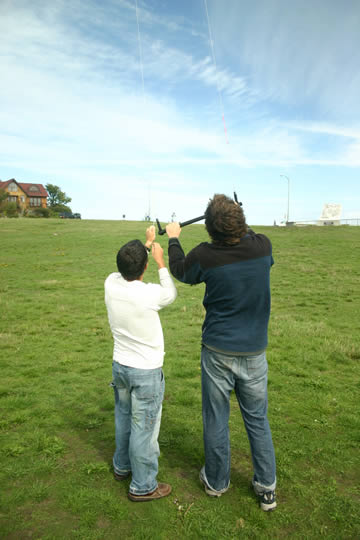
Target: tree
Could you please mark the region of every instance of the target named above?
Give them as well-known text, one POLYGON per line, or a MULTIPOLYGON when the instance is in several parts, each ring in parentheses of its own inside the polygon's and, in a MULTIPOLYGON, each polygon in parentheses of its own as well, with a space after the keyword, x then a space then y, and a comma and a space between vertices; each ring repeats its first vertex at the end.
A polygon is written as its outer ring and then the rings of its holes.
POLYGON ((8 193, 4 191, 6 190, 0 189, 0 203, 1 203, 7 199, 8 195, 8 193))
POLYGON ((0 217, 4 216, 11 217, 18 217, 18 210, 17 206, 15 202, 8 202, 8 193, 4 191, 6 190, 0 189, 0 217))
POLYGON ((60 187, 52 184, 46 184, 45 186, 48 193, 48 207, 55 209, 55 207, 63 207, 70 203, 72 199, 67 196, 65 192, 61 191, 60 187))

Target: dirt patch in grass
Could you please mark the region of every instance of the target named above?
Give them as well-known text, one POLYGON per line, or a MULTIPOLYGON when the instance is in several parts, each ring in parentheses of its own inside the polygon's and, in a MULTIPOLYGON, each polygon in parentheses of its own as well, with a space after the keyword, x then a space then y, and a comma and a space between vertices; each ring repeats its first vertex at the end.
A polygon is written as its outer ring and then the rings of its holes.
POLYGON ((48 537, 59 538, 65 538, 70 536, 70 532, 76 529, 78 525, 78 519, 77 517, 62 510, 54 499, 48 499, 32 505, 27 504, 19 508, 16 515, 4 521, 4 530, 10 530, 6 537, 7 540, 18 540, 24 538, 40 538, 45 535, 48 537))
POLYGON ((360 474, 357 474, 352 471, 350 475, 349 473, 338 474, 335 476, 337 488, 337 491, 342 495, 351 498, 355 502, 360 503, 360 474))

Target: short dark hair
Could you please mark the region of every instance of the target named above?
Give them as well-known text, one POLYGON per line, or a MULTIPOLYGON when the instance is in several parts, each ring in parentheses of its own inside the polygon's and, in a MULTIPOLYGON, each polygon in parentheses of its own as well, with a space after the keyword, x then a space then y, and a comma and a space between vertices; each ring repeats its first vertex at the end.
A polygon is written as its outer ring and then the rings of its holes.
POLYGON ((219 194, 215 194, 208 204, 205 214, 205 224, 207 231, 213 242, 218 244, 233 245, 239 242, 241 238, 247 234, 248 228, 242 207, 233 200, 225 195, 219 194))
POLYGON ((117 254, 117 268, 125 280, 132 281, 137 279, 144 273, 148 258, 147 250, 141 241, 136 239, 127 243, 121 247, 117 254))

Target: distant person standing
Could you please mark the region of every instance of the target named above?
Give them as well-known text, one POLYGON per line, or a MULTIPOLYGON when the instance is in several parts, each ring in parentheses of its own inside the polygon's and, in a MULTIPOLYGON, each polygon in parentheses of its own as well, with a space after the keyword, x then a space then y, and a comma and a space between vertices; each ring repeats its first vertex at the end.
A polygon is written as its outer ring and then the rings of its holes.
POLYGON ((128 496, 131 501, 143 502, 161 498, 171 494, 171 485, 157 482, 159 447, 158 442, 165 382, 162 370, 164 354, 164 339, 158 311, 175 300, 177 293, 174 283, 165 265, 162 247, 155 241, 155 227, 151 226, 146 231, 146 241, 145 246, 138 240, 133 240, 122 246, 117 255, 117 263, 118 271, 109 275, 105 282, 105 299, 109 322, 114 341, 113 362, 113 385, 115 397, 115 432, 116 448, 113 458, 114 475, 116 480, 122 480, 132 475, 128 496), (148 255, 150 251, 158 267, 160 284, 144 283, 143 278, 148 265, 148 255))
POLYGON ((230 393, 235 391, 247 432, 250 445, 254 470, 253 487, 260 500, 260 506, 265 512, 276 508, 276 470, 274 449, 267 414, 267 367, 266 353, 268 324, 270 313, 270 269, 273 263, 271 242, 266 236, 249 230, 241 206, 224 195, 214 195, 205 212, 205 224, 212 243, 202 242, 185 256, 179 240, 181 229, 178 223, 169 223, 166 228, 169 239, 169 264, 172 274, 180 281, 191 285, 204 282, 206 286, 203 304, 206 310, 206 315, 202 330, 202 349, 201 358, 203 431, 205 454, 205 465, 200 472, 200 480, 209 496, 219 497, 228 490, 230 482, 230 448, 229 431, 230 393))

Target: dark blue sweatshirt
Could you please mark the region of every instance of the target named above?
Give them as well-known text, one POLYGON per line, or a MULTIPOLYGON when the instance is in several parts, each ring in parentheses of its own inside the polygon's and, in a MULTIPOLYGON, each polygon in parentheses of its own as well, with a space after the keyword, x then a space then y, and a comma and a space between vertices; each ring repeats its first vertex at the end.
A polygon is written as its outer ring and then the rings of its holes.
POLYGON ((263 352, 268 344, 267 331, 270 312, 270 269, 273 263, 271 241, 264 235, 251 231, 237 244, 233 246, 220 245, 204 242, 195 247, 186 257, 178 239, 169 238, 169 264, 171 272, 175 278, 184 283, 193 284, 205 282, 206 286, 203 304, 206 310, 206 315, 202 330, 202 341, 204 345, 221 352, 247 355, 263 352))

